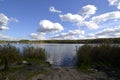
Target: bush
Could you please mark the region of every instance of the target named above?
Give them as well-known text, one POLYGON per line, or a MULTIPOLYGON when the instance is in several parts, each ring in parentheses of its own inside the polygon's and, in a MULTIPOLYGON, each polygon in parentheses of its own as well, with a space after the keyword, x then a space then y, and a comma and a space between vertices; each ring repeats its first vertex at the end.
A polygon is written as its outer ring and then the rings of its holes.
POLYGON ((1 65, 4 64, 4 68, 10 67, 9 66, 9 64, 14 63, 12 62, 20 61, 20 53, 19 49, 18 49, 15 47, 11 45, 3 45, 5 46, 0 46, 0 63, 1 65))
POLYGON ((78 67, 83 66, 91 66, 89 67, 97 66, 101 66, 113 68, 116 68, 120 70, 120 63, 119 65, 120 61, 120 47, 116 46, 114 46, 106 44, 102 44, 102 45, 93 46, 87 45, 83 45, 82 48, 81 46, 77 52, 77 60, 76 64, 78 67))
POLYGON ((17 49, 16 47, 9 44, 7 45, 0 46, 0 66, 4 65, 4 69, 8 69, 11 64, 17 62, 21 62, 23 60, 29 60, 33 62, 34 61, 36 61, 40 63, 44 61, 45 61, 46 57, 45 50, 42 48, 37 48, 26 46, 28 47, 23 47, 23 51, 20 51, 18 47, 17 49))

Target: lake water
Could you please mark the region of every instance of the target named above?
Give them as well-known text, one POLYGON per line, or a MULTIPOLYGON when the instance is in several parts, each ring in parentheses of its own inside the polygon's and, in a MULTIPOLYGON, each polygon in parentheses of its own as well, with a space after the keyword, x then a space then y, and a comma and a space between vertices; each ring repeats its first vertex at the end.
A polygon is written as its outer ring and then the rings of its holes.
POLYGON ((66 67, 64 66, 69 67, 67 66, 71 67, 75 65, 75 62, 76 50, 78 47, 84 45, 82 44, 12 44, 12 45, 17 47, 21 49, 22 51, 22 47, 27 46, 32 46, 37 47, 44 48, 46 52, 46 57, 47 57, 46 61, 50 61, 48 62, 53 63, 54 66, 62 66, 66 67))

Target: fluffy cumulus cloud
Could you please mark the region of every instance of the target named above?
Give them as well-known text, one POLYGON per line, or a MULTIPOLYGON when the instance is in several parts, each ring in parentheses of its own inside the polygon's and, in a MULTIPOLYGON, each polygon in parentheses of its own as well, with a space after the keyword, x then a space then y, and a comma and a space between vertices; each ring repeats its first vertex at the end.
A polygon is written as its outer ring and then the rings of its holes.
POLYGON ((63 27, 62 25, 58 23, 54 23, 48 20, 42 20, 42 22, 41 20, 39 24, 40 26, 38 30, 38 32, 47 33, 47 32, 50 33, 54 33, 59 32, 65 29, 63 27))
POLYGON ((108 0, 110 5, 118 6, 117 7, 119 10, 120 8, 120 0, 108 0))
MULTIPOLYGON (((113 21, 120 19, 120 11, 106 12, 108 13, 101 14, 97 16, 90 17, 90 15, 94 15, 96 13, 97 7, 96 7, 93 5, 85 5, 87 6, 83 6, 80 11, 79 14, 74 14, 70 13, 64 14, 59 15, 59 17, 60 17, 62 21, 66 21, 71 22, 76 24, 76 26, 81 27, 86 27, 90 29, 99 29, 99 28, 103 21, 105 23, 110 20, 115 20, 113 21)), ((112 3, 110 4, 116 4, 114 2, 119 0, 108 0, 112 3)))
POLYGON ((98 29, 99 28, 99 24, 101 24, 101 22, 105 22, 111 20, 115 20, 120 19, 120 11, 113 11, 115 12, 110 12, 102 14, 101 15, 92 17, 89 21, 86 21, 78 22, 76 25, 80 27, 82 26, 86 26, 90 29, 98 29))
POLYGON ((86 5, 85 7, 84 5, 80 11, 80 14, 87 16, 85 17, 90 17, 88 16, 95 14, 97 9, 94 5, 86 5))
POLYGON ((115 38, 120 37, 120 25, 118 26, 117 26, 113 28, 108 28, 101 31, 97 33, 96 32, 96 36, 95 34, 96 38, 115 38))
POLYGON ((63 12, 54 8, 56 7, 51 6, 50 8, 49 6, 49 11, 55 13, 61 13, 63 12))
POLYGON ((58 23, 54 23, 49 20, 41 20, 39 24, 40 27, 39 28, 37 31, 37 33, 34 33, 30 34, 31 38, 34 39, 41 40, 45 40, 46 38, 46 34, 48 33, 52 33, 53 34, 61 31, 64 30, 63 26, 62 25, 58 23))
POLYGON ((74 22, 80 22, 84 20, 85 19, 81 18, 83 17, 77 14, 76 14, 66 13, 68 14, 60 15, 58 16, 62 19, 61 20, 65 21, 74 22))
POLYGON ((30 35, 32 39, 43 40, 45 40, 45 33, 33 33, 30 35))
POLYGON ((59 17, 62 18, 60 19, 64 21, 75 22, 79 22, 83 21, 91 15, 95 14, 97 9, 94 5, 85 5, 87 6, 83 6, 79 13, 80 14, 76 14, 68 13, 63 15, 59 15, 59 17))
MULTIPOLYGON (((114 21, 120 19, 120 11, 107 12, 96 16, 93 15, 96 13, 97 9, 97 7, 93 5, 85 5, 87 6, 83 6, 79 12, 80 13, 75 14, 71 13, 61 14, 59 14, 60 19, 63 21, 67 21, 72 23, 79 27, 87 27, 89 29, 99 29, 103 23, 104 23, 104 24, 109 22, 109 20, 114 21)), ((51 38, 52 39, 86 39, 103 38, 107 38, 120 37, 120 26, 116 26, 118 27, 104 29, 104 30, 97 32, 93 34, 94 33, 83 34, 86 33, 82 30, 70 30, 67 32, 58 34, 51 38)), ((60 32, 65 29, 63 27, 61 24, 52 22, 49 20, 42 20, 41 22, 40 20, 39 26, 40 24, 39 30, 38 28, 37 33, 32 33, 31 36, 32 38, 37 39, 45 39, 46 33, 55 33, 60 32)), ((120 0, 108 0, 110 3, 110 5, 116 5, 119 10, 120 8, 120 0)), ((62 12, 56 9, 53 6, 49 8, 49 11, 59 13, 60 13, 62 12)))
POLYGON ((4 30, 8 29, 8 25, 9 19, 5 14, 1 13, 0 14, 0 30, 4 30))
POLYGON ((116 38, 120 37, 120 25, 112 28, 107 28, 97 32, 93 34, 94 33, 89 33, 88 35, 80 37, 80 38, 85 39, 89 39, 102 38, 116 38))
POLYGON ((82 37, 80 34, 79 39, 90 39, 103 38, 116 38, 120 37, 120 25, 112 28, 107 28, 97 32, 93 34, 94 33, 90 33, 85 36, 86 35, 82 35, 82 37))
POLYGON ((80 35, 83 35, 84 33, 84 31, 82 30, 70 30, 66 33, 62 33, 58 35, 57 34, 54 38, 53 36, 52 39, 78 39, 79 34, 80 35))
POLYGON ((82 22, 78 22, 76 25, 80 27, 81 26, 86 26, 90 29, 98 29, 99 28, 98 24, 94 23, 96 22, 90 21, 84 21, 82 22))
POLYGON ((8 18, 5 14, 1 13, 0 14, 0 30, 5 30, 9 29, 8 24, 10 22, 19 22, 18 19, 11 17, 13 18, 8 18))
POLYGON ((92 15, 96 13, 97 8, 93 5, 85 5, 87 6, 83 6, 82 9, 81 9, 79 14, 75 14, 69 13, 62 15, 64 14, 59 15, 59 17, 60 17, 62 21, 74 22, 77 26, 82 27, 80 26, 85 26, 91 29, 98 29, 99 28, 98 24, 94 23, 96 22, 90 21, 85 20, 91 16, 89 15, 92 15))
POLYGON ((120 18, 120 11, 113 11, 115 12, 110 12, 102 14, 98 16, 94 16, 92 19, 92 21, 98 24, 101 22, 104 22, 105 21, 118 19, 120 18))

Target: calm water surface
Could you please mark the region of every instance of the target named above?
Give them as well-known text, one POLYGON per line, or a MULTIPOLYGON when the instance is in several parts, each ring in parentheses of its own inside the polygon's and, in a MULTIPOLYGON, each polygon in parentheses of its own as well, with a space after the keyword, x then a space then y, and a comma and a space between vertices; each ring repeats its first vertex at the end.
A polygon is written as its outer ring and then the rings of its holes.
POLYGON ((75 64, 76 49, 80 46, 84 45, 82 44, 12 44, 12 45, 20 48, 21 51, 22 49, 22 47, 27 46, 32 46, 37 47, 44 48, 46 52, 46 55, 47 59, 46 60, 52 63, 53 63, 54 66, 66 66, 66 67, 70 66, 74 66, 75 64))

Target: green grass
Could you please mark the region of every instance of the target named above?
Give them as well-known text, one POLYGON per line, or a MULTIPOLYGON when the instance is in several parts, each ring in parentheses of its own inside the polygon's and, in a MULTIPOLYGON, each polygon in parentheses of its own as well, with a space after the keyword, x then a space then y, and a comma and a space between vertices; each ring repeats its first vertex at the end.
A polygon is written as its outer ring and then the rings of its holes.
POLYGON ((46 53, 44 49, 42 48, 36 48, 32 46, 29 46, 23 47, 23 51, 20 52, 19 48, 17 48, 11 45, 3 45, 5 46, 0 46, 0 67, 3 66, 7 66, 7 69, 3 68, 4 69, 0 69, 0 80, 5 80, 5 78, 9 78, 9 80, 19 80, 21 78, 24 80, 26 80, 31 77, 39 74, 47 74, 48 72, 41 69, 40 68, 41 64, 44 67, 49 67, 49 64, 47 63, 45 63, 46 55, 46 53), (33 65, 22 64, 23 61, 26 61, 32 64, 33 65), (16 63, 22 63, 18 65, 16 63))
POLYGON ((116 46, 113 46, 109 44, 104 44, 95 46, 85 45, 79 48, 79 50, 77 52, 77 61, 76 63, 77 67, 85 66, 89 66, 93 68, 97 66, 101 66, 107 68, 115 68, 119 70, 120 70, 120 63, 119 65, 120 61, 120 47, 116 46))

